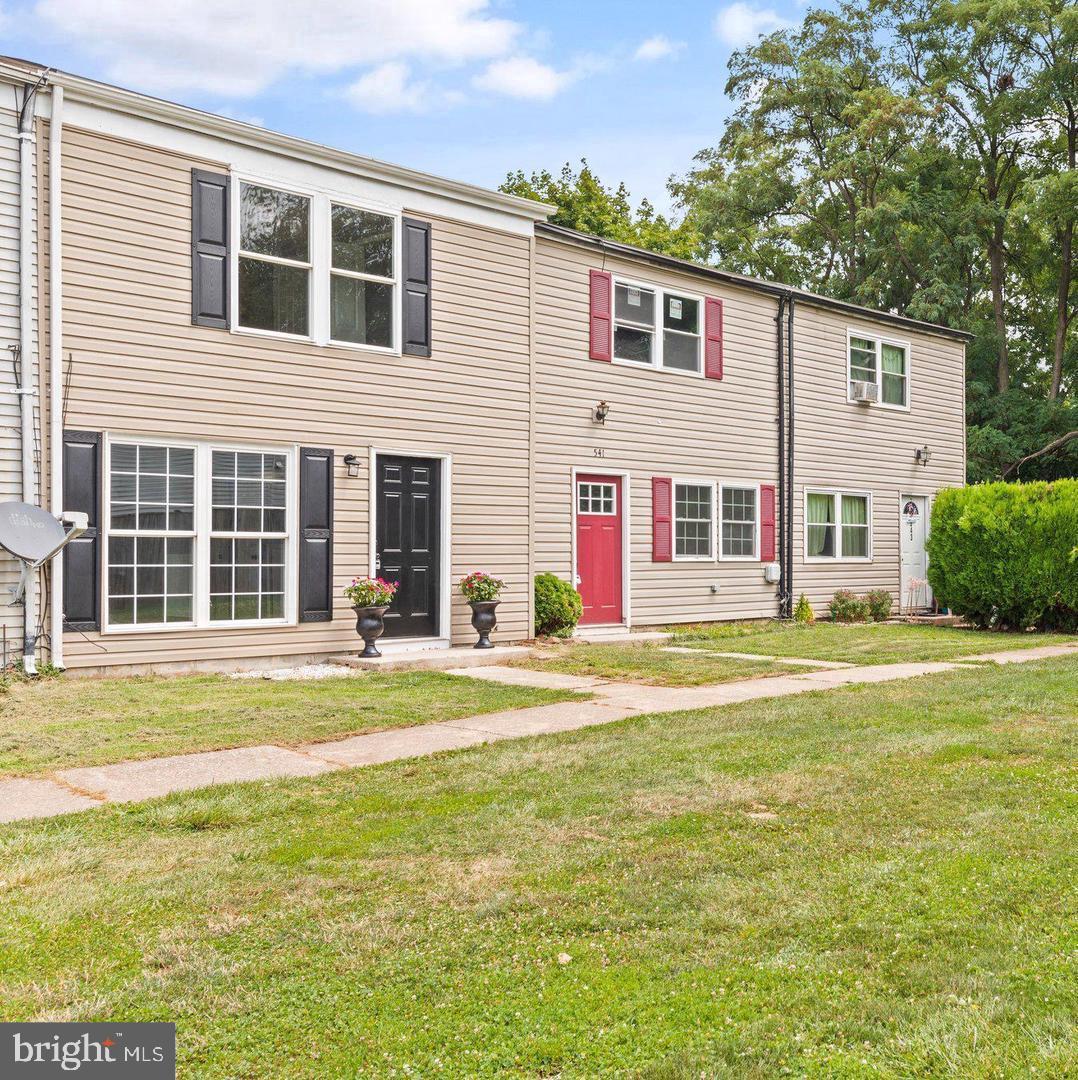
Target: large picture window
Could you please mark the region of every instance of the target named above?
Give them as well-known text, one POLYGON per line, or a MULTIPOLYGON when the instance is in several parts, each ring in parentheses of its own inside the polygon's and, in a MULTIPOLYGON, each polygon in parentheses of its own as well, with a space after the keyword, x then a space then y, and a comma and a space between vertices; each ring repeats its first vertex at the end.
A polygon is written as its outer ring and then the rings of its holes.
POLYGON ((285 621, 290 617, 289 595, 292 488, 292 452, 287 450, 164 445, 142 440, 108 441, 108 473, 106 629, 195 626, 285 621))
POLYGON ((702 301, 697 297, 621 280, 614 280, 614 361, 696 374, 702 372, 701 325, 702 301))
POLYGON ((708 483, 678 482, 674 484, 675 559, 694 560, 713 559, 714 506, 714 484, 708 483))
POLYGON ((849 399, 854 400, 855 384, 865 384, 876 388, 876 403, 895 408, 907 408, 909 404, 909 347, 905 344, 878 338, 850 334, 848 355, 849 399))
POLYGON ((399 217, 335 201, 317 192, 302 195, 252 181, 238 182, 236 285, 238 293, 236 329, 301 337, 321 342, 391 351, 398 347, 399 271, 398 239, 399 217))
POLYGON ((806 493, 806 559, 871 559, 870 511, 870 498, 867 494, 839 492, 811 492, 806 493))

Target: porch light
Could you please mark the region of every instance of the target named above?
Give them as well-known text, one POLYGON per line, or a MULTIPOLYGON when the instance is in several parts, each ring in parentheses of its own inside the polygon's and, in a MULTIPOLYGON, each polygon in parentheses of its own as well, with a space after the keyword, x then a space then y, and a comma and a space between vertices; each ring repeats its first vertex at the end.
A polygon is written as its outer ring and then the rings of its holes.
POLYGON ((604 400, 601 400, 596 407, 594 413, 594 421, 604 425, 610 410, 608 403, 604 400))
POLYGON ((360 474, 360 460, 357 455, 350 453, 344 456, 343 461, 347 469, 347 476, 351 478, 358 478, 360 474))
POLYGON ((926 445, 915 450, 915 462, 927 467, 931 457, 931 452, 928 446, 926 445))

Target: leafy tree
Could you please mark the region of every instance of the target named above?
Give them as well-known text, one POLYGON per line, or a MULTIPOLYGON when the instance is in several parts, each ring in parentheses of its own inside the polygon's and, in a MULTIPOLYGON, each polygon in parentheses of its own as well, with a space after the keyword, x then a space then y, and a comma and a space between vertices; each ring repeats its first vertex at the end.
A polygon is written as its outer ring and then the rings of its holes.
POLYGON ((690 259, 697 253, 698 240, 686 223, 676 224, 657 212, 646 198, 633 210, 630 195, 623 182, 613 190, 602 183, 583 158, 579 171, 575 172, 567 162, 556 177, 546 169, 526 176, 522 170, 510 173, 499 188, 502 192, 553 204, 558 208, 551 219, 553 223, 620 242, 642 247, 675 257, 690 259))

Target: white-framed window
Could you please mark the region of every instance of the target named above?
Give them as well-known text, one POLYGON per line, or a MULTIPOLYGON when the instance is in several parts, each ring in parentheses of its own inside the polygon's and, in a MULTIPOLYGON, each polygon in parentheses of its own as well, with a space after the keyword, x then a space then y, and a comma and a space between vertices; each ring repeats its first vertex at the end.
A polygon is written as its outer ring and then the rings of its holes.
POLYGON ((234 187, 234 331, 297 338, 324 344, 394 353, 399 351, 400 228, 402 216, 396 211, 359 205, 327 192, 286 190, 271 182, 238 178, 234 187))
POLYGON ((594 515, 613 516, 617 514, 616 495, 616 484, 580 481, 578 485, 578 498, 577 507, 578 513, 594 515))
POLYGON ((848 335, 848 400, 855 401, 855 383, 861 383, 876 387, 875 404, 894 409, 908 409, 910 399, 909 342, 863 334, 849 330, 848 335))
POLYGON ((832 491, 805 491, 805 557, 809 560, 870 560, 872 556, 871 533, 871 497, 869 493, 832 491))
POLYGON ((709 560, 714 559, 715 483, 687 480, 674 480, 674 560, 709 560))
POLYGON ((295 541, 294 449, 177 442, 119 435, 106 437, 104 630, 108 631, 281 624, 294 621, 295 541))
POLYGON ((241 180, 239 187, 239 228, 237 294, 237 323, 243 328, 302 337, 309 336, 312 268, 310 227, 311 199, 307 196, 241 180))
POLYGON ((755 560, 759 558, 759 489, 757 485, 732 484, 721 484, 720 489, 720 558, 731 560, 755 560))
POLYGON ((702 374, 702 335, 704 312, 703 299, 699 296, 614 277, 614 338, 613 357, 615 362, 640 366, 646 366, 695 375, 702 374))

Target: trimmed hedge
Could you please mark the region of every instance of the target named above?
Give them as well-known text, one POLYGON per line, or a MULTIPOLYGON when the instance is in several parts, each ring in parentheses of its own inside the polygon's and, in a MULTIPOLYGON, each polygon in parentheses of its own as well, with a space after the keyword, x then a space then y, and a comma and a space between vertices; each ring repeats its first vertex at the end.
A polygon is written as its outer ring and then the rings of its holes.
POLYGON ((551 573, 539 573, 534 580, 535 608, 535 636, 551 636, 570 637, 582 614, 582 603, 580 595, 571 584, 551 573))
POLYGON ((978 625, 1014 629, 1078 629, 1078 480, 1016 484, 991 483, 941 491, 935 499, 928 542, 928 578, 938 602, 978 625))

